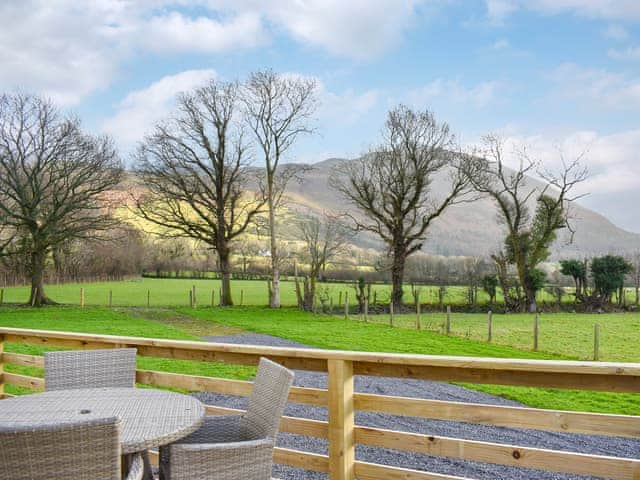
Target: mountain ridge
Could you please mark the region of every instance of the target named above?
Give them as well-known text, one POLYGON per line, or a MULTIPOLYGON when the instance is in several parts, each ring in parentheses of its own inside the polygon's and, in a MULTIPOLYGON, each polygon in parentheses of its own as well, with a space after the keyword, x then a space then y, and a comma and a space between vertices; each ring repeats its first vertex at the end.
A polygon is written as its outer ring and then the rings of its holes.
MULTIPOLYGON (((503 230, 497 219, 497 212, 493 203, 486 197, 471 203, 454 205, 435 221, 429 231, 422 250, 426 253, 449 256, 460 255, 485 256, 499 250, 504 236, 503 230)), ((640 250, 640 234, 621 229, 604 216, 577 203, 571 203, 572 227, 575 232, 571 243, 571 233, 566 229, 560 232, 552 247, 552 259, 568 257, 579 257, 610 253, 625 253, 640 250)), ((352 161, 348 159, 336 158, 330 158, 304 167, 311 167, 300 183, 293 182, 288 186, 287 195, 294 210, 304 209, 316 214, 326 211, 341 213, 357 214, 356 210, 342 199, 329 185, 329 177, 334 166, 341 162, 352 161)), ((364 234, 354 238, 354 245, 363 248, 380 248, 382 243, 371 234, 364 234)), ((436 196, 440 196, 446 191, 447 183, 442 175, 434 178, 431 186, 436 196)), ((530 184, 539 188, 545 184, 529 177, 530 184)))

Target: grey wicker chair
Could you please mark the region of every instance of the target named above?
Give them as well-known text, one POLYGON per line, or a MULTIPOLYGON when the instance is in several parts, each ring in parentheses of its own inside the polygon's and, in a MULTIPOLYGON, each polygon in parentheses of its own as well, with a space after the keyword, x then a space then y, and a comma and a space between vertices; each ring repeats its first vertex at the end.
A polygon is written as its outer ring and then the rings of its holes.
MULTIPOLYGON (((133 388, 135 384, 137 350, 133 348, 116 348, 114 349, 90 350, 83 351, 79 350, 48 352, 44 354, 45 370, 45 387, 47 391, 86 388, 117 387, 133 388)), ((152 480, 152 469, 148 453, 144 451, 143 456, 145 468, 145 480, 152 480)))
POLYGON ((48 352, 44 354, 45 369, 45 390, 59 390, 85 388, 118 387, 134 387, 135 383, 136 357, 136 348, 122 348, 118 349, 48 352))
MULTIPOLYGON (((120 422, 118 418, 93 419, 75 423, 27 425, 18 427, 0 426, 0 479, 5 480, 98 480, 118 480, 122 478, 119 432, 120 422)), ((143 463, 140 455, 133 455, 126 480, 141 480, 143 473, 143 463)))
POLYGON ((160 447, 160 478, 164 480, 242 480, 270 480, 275 439, 294 377, 293 372, 269 360, 261 358, 257 375, 246 413, 241 415, 205 417, 204 424, 194 433, 168 446, 160 447))

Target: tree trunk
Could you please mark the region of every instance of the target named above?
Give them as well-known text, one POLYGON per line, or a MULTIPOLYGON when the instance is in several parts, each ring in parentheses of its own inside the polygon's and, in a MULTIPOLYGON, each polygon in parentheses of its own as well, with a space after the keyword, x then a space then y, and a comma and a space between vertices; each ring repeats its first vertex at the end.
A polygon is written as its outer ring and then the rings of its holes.
POLYGON ((315 304, 315 296, 316 280, 312 273, 309 277, 305 278, 304 283, 304 302, 303 306, 304 310, 309 312, 313 312, 315 304))
POLYGON ((31 263, 30 267, 31 273, 31 290, 29 304, 35 307, 41 307, 41 306, 54 303, 46 296, 44 289, 44 274, 46 259, 46 252, 38 251, 34 251, 31 255, 31 263))
POLYGON ((400 312, 402 307, 403 287, 403 281, 406 255, 404 251, 401 247, 397 247, 394 251, 393 256, 393 260, 391 272, 392 286, 392 290, 391 301, 396 312, 400 312))
POLYGON ((273 179, 269 179, 269 184, 268 200, 269 216, 269 221, 271 254, 272 278, 270 305, 271 308, 280 308, 280 293, 279 270, 279 261, 277 249, 277 244, 275 220, 275 208, 273 196, 273 179))
POLYGON ((526 306, 528 313, 537 313, 537 308, 536 291, 528 287, 525 287, 525 296, 526 306))
POLYGON ((303 280, 303 288, 301 288, 298 273, 297 261, 294 260, 294 279, 296 295, 297 304, 299 309, 305 310, 304 293, 302 292, 306 291, 306 280, 303 280))
POLYGON ((230 255, 229 249, 226 247, 218 247, 218 254, 221 276, 221 291, 220 306, 232 306, 233 304, 231 289, 231 278, 230 255))

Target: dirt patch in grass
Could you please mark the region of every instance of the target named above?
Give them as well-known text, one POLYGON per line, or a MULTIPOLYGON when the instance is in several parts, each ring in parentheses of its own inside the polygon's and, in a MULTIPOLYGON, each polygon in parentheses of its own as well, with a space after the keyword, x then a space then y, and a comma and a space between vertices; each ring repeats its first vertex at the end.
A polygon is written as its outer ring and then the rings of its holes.
POLYGON ((244 333, 243 329, 181 314, 173 310, 160 308, 153 308, 149 309, 145 308, 124 308, 119 310, 125 311, 134 316, 173 327, 195 336, 201 337, 208 336, 217 336, 234 335, 244 333))

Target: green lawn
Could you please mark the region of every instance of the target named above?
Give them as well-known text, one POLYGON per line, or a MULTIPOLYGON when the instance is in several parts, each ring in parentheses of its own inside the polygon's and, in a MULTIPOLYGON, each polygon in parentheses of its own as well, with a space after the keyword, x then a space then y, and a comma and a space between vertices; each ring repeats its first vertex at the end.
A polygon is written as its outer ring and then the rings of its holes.
MULTIPOLYGON (((212 292, 216 303, 219 299, 220 281, 211 279, 198 280, 138 278, 132 280, 117 282, 75 283, 60 285, 46 285, 46 294, 56 302, 69 305, 80 305, 80 288, 84 289, 85 305, 92 306, 108 306, 109 292, 112 291, 112 306, 147 306, 147 294, 152 307, 173 307, 189 305, 189 293, 192 287, 196 286, 196 303, 201 306, 211 306, 212 292)), ((255 280, 234 280, 232 284, 233 303, 254 306, 268 305, 267 282, 255 280)), ((356 304, 355 290, 352 285, 343 283, 320 283, 318 289, 328 289, 331 302, 336 308, 343 304, 347 292, 352 307, 356 304)), ((4 302, 9 303, 27 303, 29 296, 29 287, 9 287, 4 289, 4 302)), ((444 303, 454 305, 466 305, 466 287, 458 286, 447 287, 444 303)), ((293 281, 282 281, 281 286, 281 305, 296 306, 295 285, 293 281)), ((422 286, 420 297, 422 303, 438 305, 437 286, 422 286)), ((373 285, 372 289, 379 304, 388 304, 390 296, 390 285, 373 285)), ((409 303, 413 302, 410 285, 405 285, 405 301, 409 303)), ((487 304, 488 298, 484 292, 479 292, 479 301, 487 304)), ((548 294, 541 292, 540 299, 548 298, 548 294)))
MULTIPOLYGON (((640 313, 592 314, 561 313, 539 314, 539 334, 538 347, 540 351, 553 354, 566 355, 583 360, 592 360, 594 353, 594 324, 598 324, 600 332, 599 349, 600 360, 607 361, 640 362, 640 313)), ((492 343, 512 347, 523 350, 531 350, 533 346, 533 334, 534 316, 526 314, 494 314, 492 324, 492 343)), ((453 312, 451 316, 451 333, 455 336, 486 342, 488 337, 488 314, 470 314, 453 312)), ((421 328, 429 330, 443 332, 447 314, 441 313, 427 313, 421 315, 421 328)), ((410 315, 395 315, 394 320, 395 325, 410 329, 416 329, 416 314, 410 315)), ((389 315, 377 315, 370 318, 370 322, 389 323, 389 315)))
MULTIPOLYGON (((322 348, 351 350, 444 355, 461 355, 510 358, 571 359, 576 357, 549 354, 524 350, 456 337, 450 337, 432 332, 389 327, 381 324, 375 324, 324 316, 305 314, 294 309, 284 309, 277 311, 247 307, 230 309, 179 309, 180 313, 222 324, 230 325, 250 331, 273 335, 322 348)), ((598 392, 584 392, 554 389, 468 385, 472 388, 503 396, 534 407, 543 408, 613 413, 640 414, 640 394, 613 394, 598 392)))
MULTIPOLYGON (((566 347, 558 354, 536 352, 459 337, 451 337, 428 331, 418 331, 407 328, 392 328, 383 324, 358 322, 355 318, 347 320, 337 317, 307 314, 292 308, 285 308, 276 311, 260 307, 207 308, 190 309, 186 307, 168 310, 122 309, 58 307, 39 309, 0 307, 0 326, 61 330, 78 332, 180 339, 196 339, 211 329, 224 332, 250 331, 274 335, 322 348, 446 355, 460 355, 513 358, 578 358, 565 338, 566 347)), ((640 414, 640 395, 578 392, 563 390, 474 385, 470 387, 516 400, 533 407, 616 413, 640 414)), ((140 368, 233 378, 249 378, 254 372, 253 368, 216 363, 194 362, 152 358, 139 358, 140 368)), ((7 344, 7 350, 41 355, 44 348, 7 344)), ((611 322, 620 322, 621 328, 627 328, 630 323, 627 318, 637 322, 637 316, 612 316, 611 322)), ((567 316, 564 322, 586 322, 588 318, 606 318, 602 316, 595 317, 567 316)), ((40 376, 40 370, 9 367, 14 371, 40 376)), ((528 316, 505 317, 505 322, 526 322, 528 316)), ((630 357, 637 355, 629 339, 629 345, 624 347, 630 357)), ((465 320, 471 322, 476 318, 480 321, 481 317, 470 317, 465 320)), ((502 338, 497 330, 496 341, 502 338)), ((458 328, 454 317, 454 332, 458 328)), ((546 319, 542 317, 541 330, 546 319)), ((632 322, 632 330, 638 325, 632 322)))
MULTIPOLYGON (((198 340, 198 338, 175 327, 138 317, 127 312, 96 308, 85 308, 48 307, 41 309, 30 309, 26 308, 12 309, 0 308, 0 327, 7 327, 115 335, 188 340, 198 340)), ((138 357, 138 367, 143 369, 176 372, 180 373, 218 377, 247 379, 252 377, 256 371, 253 367, 232 365, 216 362, 199 362, 147 357, 138 357)), ((55 348, 10 343, 6 344, 6 351, 36 355, 42 355, 44 352, 55 348)), ((42 377, 42 369, 7 365, 7 371, 42 377)), ((20 393, 24 391, 10 386, 6 388, 8 393, 20 393)))

